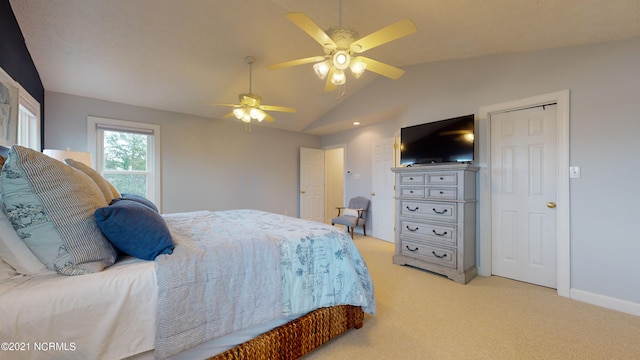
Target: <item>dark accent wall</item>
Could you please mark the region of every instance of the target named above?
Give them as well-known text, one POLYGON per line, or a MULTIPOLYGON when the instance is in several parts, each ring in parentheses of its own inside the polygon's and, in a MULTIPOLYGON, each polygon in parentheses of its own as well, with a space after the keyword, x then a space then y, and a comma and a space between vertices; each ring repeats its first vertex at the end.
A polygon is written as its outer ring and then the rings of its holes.
POLYGON ((9 0, 0 0, 0 67, 22 86, 26 90, 40 103, 41 109, 41 144, 44 149, 44 88, 38 72, 27 48, 22 34, 10 4, 9 0))

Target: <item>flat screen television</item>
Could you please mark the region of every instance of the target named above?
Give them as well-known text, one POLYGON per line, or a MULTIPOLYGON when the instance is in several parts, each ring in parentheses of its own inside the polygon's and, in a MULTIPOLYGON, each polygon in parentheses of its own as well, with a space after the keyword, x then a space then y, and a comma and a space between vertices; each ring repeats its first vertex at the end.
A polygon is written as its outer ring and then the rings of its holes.
POLYGON ((474 114, 401 128, 401 166, 407 166, 442 163, 465 162, 472 162, 474 158, 474 114))

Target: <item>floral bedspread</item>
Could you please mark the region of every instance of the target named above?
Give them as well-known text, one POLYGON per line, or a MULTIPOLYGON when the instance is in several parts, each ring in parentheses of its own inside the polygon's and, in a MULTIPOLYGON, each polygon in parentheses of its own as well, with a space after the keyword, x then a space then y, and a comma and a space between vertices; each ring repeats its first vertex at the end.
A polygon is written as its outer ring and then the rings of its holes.
POLYGON ((279 243, 282 284, 282 315, 299 315, 321 307, 344 304, 362 306, 365 312, 375 315, 375 301, 372 281, 365 262, 349 235, 339 228, 325 224, 277 214, 253 210, 216 211, 221 218, 259 230, 279 243))
POLYGON ((372 282, 367 266, 349 235, 341 229, 329 225, 256 210, 231 210, 227 211, 203 211, 163 215, 176 243, 173 255, 162 255, 155 258, 158 286, 158 304, 156 344, 156 358, 165 358, 185 349, 214 338, 283 316, 301 315, 321 307, 345 304, 361 306, 366 313, 375 314, 375 301, 372 282))

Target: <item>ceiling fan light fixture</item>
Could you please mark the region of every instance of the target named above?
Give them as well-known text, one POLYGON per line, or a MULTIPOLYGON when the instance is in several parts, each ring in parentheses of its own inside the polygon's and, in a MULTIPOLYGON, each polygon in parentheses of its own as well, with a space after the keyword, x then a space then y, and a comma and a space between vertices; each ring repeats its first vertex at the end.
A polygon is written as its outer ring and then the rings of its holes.
POLYGON ((260 109, 258 108, 251 108, 249 113, 251 118, 256 119, 258 122, 262 122, 265 118, 266 117, 266 113, 260 109))
POLYGON ((336 69, 343 70, 349 67, 349 65, 351 61, 351 57, 347 51, 343 50, 338 50, 333 56, 333 64, 336 69))
POLYGON ((358 58, 356 58, 351 61, 350 68, 352 72, 356 79, 360 77, 364 72, 366 69, 366 63, 362 60, 358 58))
MULTIPOLYGON (((415 24, 409 19, 401 20, 367 35, 361 38, 355 30, 348 28, 342 27, 342 2, 340 2, 340 9, 339 26, 324 31, 305 14, 301 12, 288 13, 286 17, 323 47, 324 55, 305 58, 289 61, 271 66, 271 68, 278 68, 313 63, 314 70, 321 79, 329 77, 325 85, 325 91, 334 91, 338 87, 333 85, 342 85, 347 82, 343 72, 359 57, 356 55, 411 34, 417 31, 415 24), (325 66, 325 59, 329 61, 328 70, 325 66)), ((367 70, 394 80, 402 76, 404 70, 395 67, 369 58, 362 58, 358 64, 354 64, 351 70, 356 79, 367 70)))
POLYGON ((333 74, 331 78, 331 83, 338 86, 338 85, 342 85, 346 83, 346 77, 344 71, 340 69, 336 69, 333 73, 333 74))
POLYGON ((242 119, 244 114, 244 109, 242 108, 235 108, 233 111, 234 116, 238 119, 242 119))
POLYGON ((330 69, 331 64, 329 60, 324 60, 326 61, 319 62, 313 65, 313 69, 320 79, 325 79, 330 69))

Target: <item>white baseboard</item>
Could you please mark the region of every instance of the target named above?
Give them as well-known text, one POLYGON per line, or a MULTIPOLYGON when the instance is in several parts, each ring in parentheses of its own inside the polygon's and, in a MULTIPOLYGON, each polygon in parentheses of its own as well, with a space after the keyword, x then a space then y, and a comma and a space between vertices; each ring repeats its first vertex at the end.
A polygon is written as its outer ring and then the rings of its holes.
POLYGON ((640 303, 637 303, 620 299, 610 297, 577 289, 571 289, 570 294, 571 292, 570 298, 575 300, 610 309, 626 313, 637 316, 640 316, 640 303))

